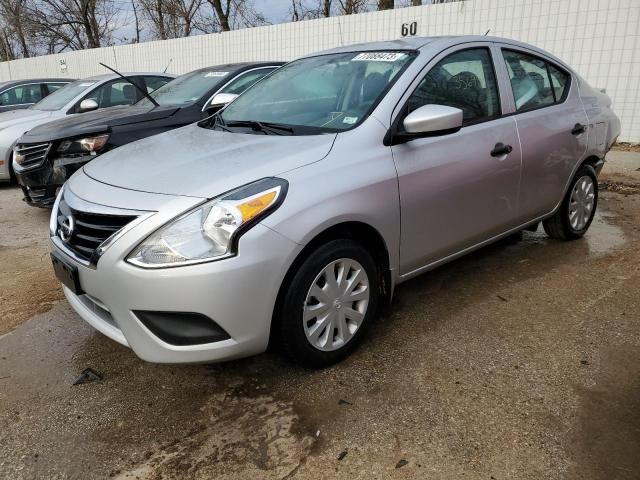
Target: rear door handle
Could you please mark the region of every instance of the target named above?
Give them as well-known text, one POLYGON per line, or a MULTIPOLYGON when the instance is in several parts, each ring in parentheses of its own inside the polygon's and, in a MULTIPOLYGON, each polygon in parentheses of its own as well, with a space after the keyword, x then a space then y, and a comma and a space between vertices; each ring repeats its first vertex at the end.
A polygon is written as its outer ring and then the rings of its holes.
POLYGON ((579 135, 585 132, 586 130, 586 126, 579 123, 576 123, 571 132, 574 135, 579 135))
POLYGON ((502 143, 497 143, 492 151, 490 152, 491 156, 496 157, 504 155, 511 153, 513 149, 511 145, 505 145, 502 143))

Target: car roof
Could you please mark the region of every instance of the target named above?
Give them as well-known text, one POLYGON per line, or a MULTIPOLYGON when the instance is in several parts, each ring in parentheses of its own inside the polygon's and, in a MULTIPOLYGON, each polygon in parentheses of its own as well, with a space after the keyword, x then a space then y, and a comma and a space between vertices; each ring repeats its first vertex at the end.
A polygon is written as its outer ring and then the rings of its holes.
MULTIPOLYGON (((161 76, 175 78, 176 76, 175 74, 162 72, 120 72, 125 76, 161 76)), ((120 77, 114 73, 110 73, 108 74, 104 74, 87 77, 80 79, 86 81, 98 81, 111 80, 120 77)))
POLYGON ((2 89, 20 85, 38 83, 45 83, 62 82, 69 83, 74 81, 77 79, 65 78, 34 78, 30 79, 12 80, 0 82, 0 90, 2 89))
POLYGON ((284 65, 285 62, 281 61, 264 61, 260 62, 253 62, 233 63, 221 65, 205 67, 188 72, 187 73, 201 72, 214 71, 238 71, 255 68, 273 66, 277 66, 284 65))
POLYGON ((313 56, 344 52, 365 51, 396 50, 414 50, 429 51, 435 53, 450 47, 466 43, 475 42, 491 42, 507 44, 526 49, 547 56, 565 67, 569 69, 568 65, 558 58, 548 52, 530 44, 511 39, 493 36, 471 35, 459 35, 456 36, 408 37, 390 41, 370 42, 347 45, 319 52, 314 53, 308 56, 313 56))

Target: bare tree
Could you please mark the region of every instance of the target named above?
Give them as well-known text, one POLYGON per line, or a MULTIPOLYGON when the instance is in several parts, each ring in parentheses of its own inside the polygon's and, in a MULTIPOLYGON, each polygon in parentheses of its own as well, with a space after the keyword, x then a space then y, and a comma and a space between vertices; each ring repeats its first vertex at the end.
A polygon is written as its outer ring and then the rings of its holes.
POLYGON ((252 27, 269 24, 265 17, 256 9, 250 0, 206 0, 212 10, 212 15, 204 15, 199 25, 199 29, 207 33, 211 32, 228 31, 239 28, 243 28, 252 27))
POLYGON ((331 15, 332 0, 323 0, 323 6, 322 13, 324 17, 330 17, 331 15))
POLYGON ((321 18, 322 17, 330 17, 332 12, 332 0, 322 0, 313 2, 309 2, 305 0, 291 0, 291 5, 290 12, 292 21, 296 21, 321 18))
POLYGON ((384 10, 393 9, 394 7, 394 0, 378 0, 378 4, 377 9, 380 10, 384 10))
POLYGON ((5 54, 9 57, 16 58, 20 49, 20 57, 27 58, 31 56, 32 51, 30 44, 32 40, 32 25, 30 21, 26 7, 26 0, 0 0, 0 28, 2 31, 3 42, 5 54))
POLYGON ((231 12, 231 0, 226 0, 226 5, 222 5, 222 0, 207 0, 213 9, 217 18, 219 24, 222 31, 231 31, 229 20, 229 16, 231 12))
POLYGON ((367 0, 338 0, 340 13, 348 15, 354 14, 361 13, 367 10, 367 0))
POLYGON ((113 31, 119 26, 117 21, 121 6, 110 0, 33 0, 27 8, 37 34, 50 38, 56 50, 75 49, 97 48, 111 44, 113 31))
POLYGON ((135 0, 131 0, 131 5, 135 23, 135 37, 132 41, 132 43, 140 43, 141 33, 142 28, 140 24, 140 20, 138 10, 138 5, 135 0))
POLYGON ((179 38, 189 36, 193 33, 203 0, 137 0, 143 13, 144 18, 150 25, 150 29, 152 38, 161 39, 179 38))

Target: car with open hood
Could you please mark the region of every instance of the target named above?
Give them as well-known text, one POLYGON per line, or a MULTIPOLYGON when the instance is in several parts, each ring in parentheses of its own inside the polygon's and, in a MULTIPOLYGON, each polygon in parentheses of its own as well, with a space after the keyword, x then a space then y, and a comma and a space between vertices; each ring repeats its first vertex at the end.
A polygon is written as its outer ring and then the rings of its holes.
POLYGON ((201 122, 126 145, 79 169, 62 189, 53 208, 50 226, 53 266, 71 306, 88 323, 148 361, 168 363, 220 361, 259 353, 276 344, 298 364, 314 367, 327 366, 348 356, 362 339, 382 302, 390 299, 396 285, 501 238, 540 226, 554 239, 575 240, 586 234, 597 207, 599 171, 621 128, 608 96, 593 88, 562 60, 532 45, 495 37, 466 36, 421 38, 345 46, 292 61, 244 92, 223 110, 201 122))
POLYGON ((148 98, 144 98, 134 105, 108 108, 78 116, 62 118, 37 127, 24 134, 18 141, 14 149, 14 167, 19 184, 23 187, 26 201, 34 206, 50 206, 54 201, 57 190, 78 168, 104 153, 131 142, 189 124, 210 116, 254 83, 280 66, 283 62, 259 62, 221 65, 199 69, 181 76, 155 90, 148 98), (30 152, 34 145, 47 145, 48 153, 38 162, 20 163, 24 153, 30 152))
MULTIPOLYGON (((141 90, 152 91, 171 80, 175 75, 164 73, 129 73, 125 75, 136 84, 134 85, 116 74, 108 74, 91 77, 69 83, 55 91, 27 109, 0 113, 0 182, 7 181, 13 178, 14 172, 12 159, 14 144, 27 131, 38 126, 60 118, 71 117, 101 108, 105 108, 117 105, 132 105, 143 97, 141 90)), ((28 152, 28 164, 38 163, 48 149, 48 145, 32 145, 28 152)), ((37 192, 33 192, 36 197, 37 192)))

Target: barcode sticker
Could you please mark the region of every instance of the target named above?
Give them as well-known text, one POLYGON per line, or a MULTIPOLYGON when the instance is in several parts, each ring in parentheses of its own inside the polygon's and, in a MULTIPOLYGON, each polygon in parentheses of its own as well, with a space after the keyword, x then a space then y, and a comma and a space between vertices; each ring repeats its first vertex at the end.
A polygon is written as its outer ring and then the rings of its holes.
POLYGON ((369 61, 390 62, 394 62, 405 57, 407 54, 396 52, 368 52, 364 53, 361 53, 352 59, 352 61, 369 61))
POLYGON ((212 77, 223 77, 227 75, 228 75, 229 72, 224 71, 213 71, 215 72, 210 72, 206 73, 205 77, 207 78, 212 77))

